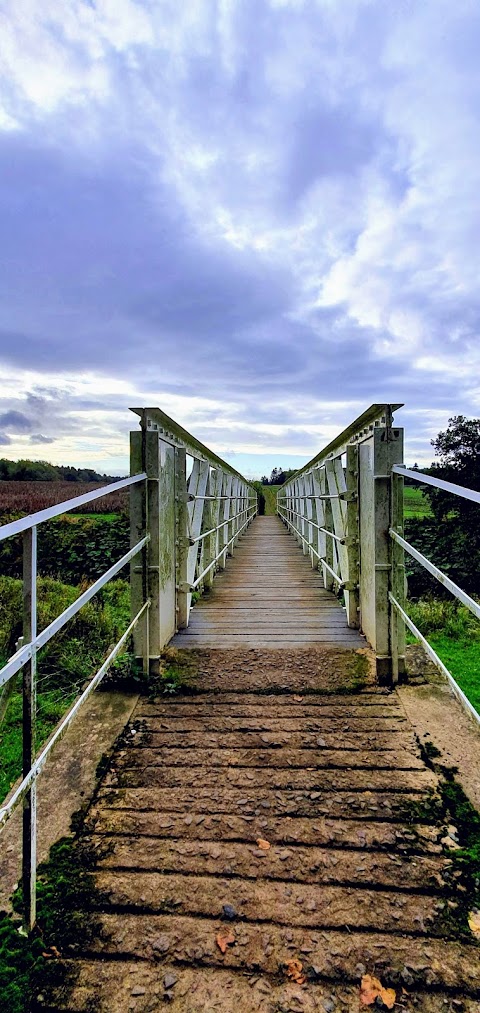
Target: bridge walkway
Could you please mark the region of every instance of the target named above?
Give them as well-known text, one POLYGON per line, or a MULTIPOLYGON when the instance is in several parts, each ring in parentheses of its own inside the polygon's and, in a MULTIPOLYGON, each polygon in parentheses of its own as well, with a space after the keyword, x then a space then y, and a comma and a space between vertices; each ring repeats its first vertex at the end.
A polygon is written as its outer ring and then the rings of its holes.
POLYGON ((254 519, 223 573, 219 573, 211 590, 203 596, 191 612, 189 626, 173 638, 172 645, 180 648, 285 647, 297 647, 315 644, 330 644, 345 647, 365 647, 365 639, 356 631, 347 627, 345 612, 334 594, 326 590, 320 573, 312 568, 309 556, 303 554, 300 547, 277 516, 262 516, 254 519))

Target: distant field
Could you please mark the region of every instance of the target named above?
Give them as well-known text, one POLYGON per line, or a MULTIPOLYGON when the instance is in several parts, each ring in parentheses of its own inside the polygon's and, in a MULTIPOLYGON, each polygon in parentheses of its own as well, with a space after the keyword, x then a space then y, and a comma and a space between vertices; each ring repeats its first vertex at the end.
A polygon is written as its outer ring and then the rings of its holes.
POLYGON ((418 517, 420 518, 432 516, 432 513, 429 502, 420 488, 412 486, 404 486, 404 517, 418 517))
MULTIPOLYGON (((78 483, 66 481, 43 482, 37 481, 20 481, 0 480, 0 512, 12 512, 19 511, 27 513, 33 513, 94 490, 99 488, 98 483, 78 483)), ((128 512, 128 490, 122 490, 100 498, 79 508, 76 512, 83 513, 109 515, 128 512)))
POLYGON ((263 490, 265 497, 265 514, 270 516, 276 514, 276 497, 279 486, 268 486, 264 485, 263 490))

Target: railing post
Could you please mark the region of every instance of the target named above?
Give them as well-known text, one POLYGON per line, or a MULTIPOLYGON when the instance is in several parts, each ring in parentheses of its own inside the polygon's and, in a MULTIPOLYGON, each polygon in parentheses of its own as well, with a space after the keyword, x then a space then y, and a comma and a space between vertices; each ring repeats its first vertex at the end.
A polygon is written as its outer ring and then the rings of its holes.
POLYGON ((373 426, 370 434, 359 445, 359 499, 360 535, 360 612, 361 628, 376 653, 377 680, 382 684, 391 684, 393 679, 391 647, 389 591, 392 585, 392 557, 389 533, 391 518, 391 467, 403 462, 403 429, 387 425, 373 426))
MULTIPOLYGON (((220 514, 221 522, 227 522, 231 514, 231 500, 233 477, 229 474, 224 472, 221 488, 221 495, 225 497, 222 503, 220 514)), ((229 540, 229 533, 231 525, 228 523, 224 523, 220 531, 219 546, 219 551, 225 547, 229 540)), ((222 570, 226 568, 227 550, 221 552, 222 553, 218 561, 218 568, 222 570)))
POLYGON ((345 594, 348 627, 358 628, 360 624, 359 607, 359 513, 358 490, 358 446, 350 443, 347 447, 346 472, 347 506, 346 517, 346 525, 347 539, 346 543, 347 557, 347 569, 350 588, 345 594))
MULTIPOLYGON (((221 495, 221 475, 218 470, 210 470, 209 479, 207 485, 207 494, 215 498, 206 502, 203 518, 203 530, 208 531, 214 529, 219 522, 218 518, 220 502, 217 497, 221 495)), ((203 540, 203 568, 205 569, 212 563, 216 556, 217 552, 216 546, 217 540, 217 532, 214 530, 212 534, 207 535, 203 540)), ((215 566, 213 566, 205 576, 203 583, 204 588, 211 588, 213 584, 215 575, 215 566)))
MULTIPOLYGON (((393 605, 390 605, 390 635, 392 666, 392 680, 394 684, 406 676, 405 637, 405 624, 393 605)), ((391 564, 391 592, 401 606, 405 609, 405 567, 404 550, 399 544, 390 538, 391 564)), ((391 528, 403 537, 404 533, 404 480, 402 476, 392 473, 391 480, 391 528)))
MULTIPOLYGON (((23 805, 22 860, 22 880, 25 929, 29 932, 33 929, 36 919, 36 783, 34 782, 24 796, 23 805)), ((23 533, 23 642, 28 643, 37 636, 37 598, 36 589, 37 567, 37 530, 34 526, 23 533)), ((36 672, 37 664, 35 650, 32 657, 23 667, 23 708, 22 777, 27 777, 35 759, 36 745, 36 672)))
MULTIPOLYGON (((135 546, 148 531, 148 508, 146 484, 144 482, 130 486, 130 547, 135 546)), ((148 563, 149 545, 142 550, 141 564, 136 556, 132 561, 130 567, 131 616, 132 620, 149 596, 149 582, 148 563)), ((135 657, 142 659, 144 676, 148 676, 149 672, 150 645, 149 640, 149 609, 147 609, 134 630, 133 637, 135 657)), ((130 432, 130 472, 132 476, 145 471, 145 445, 142 431, 130 432)))
POLYGON ((176 549, 176 624, 178 629, 183 629, 188 626, 191 595, 186 589, 188 582, 188 556, 189 546, 188 513, 187 501, 188 497, 186 473, 186 452, 185 448, 175 447, 175 491, 176 537, 175 541, 176 549))

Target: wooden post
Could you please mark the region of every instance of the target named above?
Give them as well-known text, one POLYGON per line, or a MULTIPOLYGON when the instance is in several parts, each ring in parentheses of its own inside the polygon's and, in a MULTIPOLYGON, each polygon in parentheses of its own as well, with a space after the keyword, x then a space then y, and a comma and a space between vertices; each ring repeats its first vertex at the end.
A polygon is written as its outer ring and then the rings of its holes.
MULTIPOLYGON (((227 522, 231 514, 231 504, 232 484, 233 480, 230 474, 224 472, 221 490, 221 495, 226 497, 222 502, 220 513, 220 518, 222 522, 227 522)), ((228 523, 224 523, 219 534, 219 550, 225 547, 228 542, 230 526, 228 523)), ((219 569, 225 569, 227 554, 227 549, 224 550, 218 562, 219 569)))
MULTIPOLYGON (((390 610, 390 639, 392 663, 392 683, 396 684, 406 678, 405 634, 405 623, 392 604, 390 610)), ((390 542, 391 558, 391 590, 393 595, 402 607, 405 608, 405 565, 403 548, 391 538, 390 542)), ((391 528, 403 537, 404 533, 404 480, 402 476, 392 473, 391 480, 391 528)))
MULTIPOLYGON (((34 782, 23 798, 22 857, 23 912, 25 929, 29 932, 35 927, 36 917, 36 783, 34 782)), ((23 533, 23 636, 25 644, 34 640, 37 634, 37 605, 36 588, 37 566, 37 530, 35 526, 23 533)), ((36 747, 36 650, 23 667, 23 705, 22 774, 24 778, 28 775, 35 759, 36 747)))
POLYGON ((175 447, 175 507, 176 537, 175 541, 176 549, 176 621, 177 629, 183 629, 188 626, 191 595, 187 589, 188 579, 187 567, 189 546, 186 467, 186 448, 175 447))
POLYGON ((346 478, 347 501, 346 522, 346 538, 347 566, 349 589, 345 594, 348 627, 358 628, 360 624, 359 605, 359 508, 358 493, 358 446, 350 443, 347 447, 346 478))
POLYGON ((392 669, 389 591, 392 585, 392 557, 389 533, 391 517, 391 467, 403 461, 403 429, 389 426, 375 426, 367 437, 359 446, 360 586, 360 610, 361 628, 375 651, 378 682, 391 685, 392 679, 392 669))
MULTIPOLYGON (((138 556, 132 559, 130 566, 131 612, 132 619, 137 615, 140 609, 149 596, 148 577, 148 563, 149 545, 143 549, 140 561, 138 556)), ((145 483, 141 482, 130 487, 130 546, 132 547, 140 541, 148 531, 147 502, 145 483)), ((149 612, 148 608, 135 628, 133 635, 135 657, 142 659, 144 675, 148 676, 150 651, 149 638, 149 612)), ((145 470, 145 459, 143 433, 139 431, 130 432, 130 472, 132 476, 145 470)))
MULTIPOLYGON (((221 473, 217 470, 210 470, 209 482, 208 484, 209 494, 215 498, 207 502, 204 513, 203 524, 203 530, 207 531, 211 531, 216 528, 219 522, 219 514, 220 502, 218 498, 221 494, 221 473)), ((212 534, 207 535, 203 541, 204 548, 202 569, 206 569, 214 560, 217 554, 216 546, 218 533, 214 530, 212 534)), ((211 588, 215 577, 215 567, 214 565, 204 577, 204 588, 211 588)))
MULTIPOLYGON (((333 531, 333 519, 330 499, 319 500, 323 514, 323 527, 330 531, 333 531)), ((325 562, 332 568, 334 568, 334 546, 333 539, 324 534, 324 550, 325 562)), ((333 577, 327 569, 323 567, 324 586, 328 590, 334 590, 334 585, 333 577)), ((327 481, 325 468, 323 467, 320 472, 320 495, 327 495, 327 481)))

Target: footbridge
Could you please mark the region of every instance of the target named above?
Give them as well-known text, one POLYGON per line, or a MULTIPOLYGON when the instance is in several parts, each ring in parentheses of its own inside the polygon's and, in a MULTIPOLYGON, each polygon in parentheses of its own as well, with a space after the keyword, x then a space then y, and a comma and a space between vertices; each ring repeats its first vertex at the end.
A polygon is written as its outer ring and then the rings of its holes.
POLYGON ((403 431, 393 417, 401 405, 372 406, 278 490, 276 516, 261 515, 255 486, 158 408, 136 408, 141 426, 131 433, 131 477, 0 527, 0 538, 23 537, 24 636, 0 672, 0 721, 21 673, 23 701, 23 776, 0 807, 0 848, 21 809, 22 819, 15 845, 22 858, 23 932, 41 935, 45 961, 56 963, 55 973, 33 977, 34 1008, 49 1013, 153 1012, 168 1003, 177 1011, 352 1012, 364 1007, 478 1013, 480 998, 480 951, 472 927, 475 886, 454 855, 463 843, 439 769, 421 748, 397 687, 407 679, 405 633, 407 627, 442 672, 463 711, 478 722, 476 712, 408 615, 404 555, 410 554, 480 619, 480 606, 404 539, 403 486, 405 476, 479 502, 479 494, 404 468, 403 431), (93 785, 73 835, 71 878, 88 867, 88 886, 74 894, 67 920, 52 926, 37 909, 37 781, 53 777, 59 740, 67 740, 114 660, 130 645, 144 672, 145 688, 133 701, 131 718, 93 785), (43 630, 37 627, 37 528, 53 517, 121 488, 129 488, 131 548, 43 630), (36 738, 37 652, 126 565, 130 567, 131 621, 45 745, 36 738), (172 664, 189 673, 178 694, 162 693, 162 673, 172 664))

